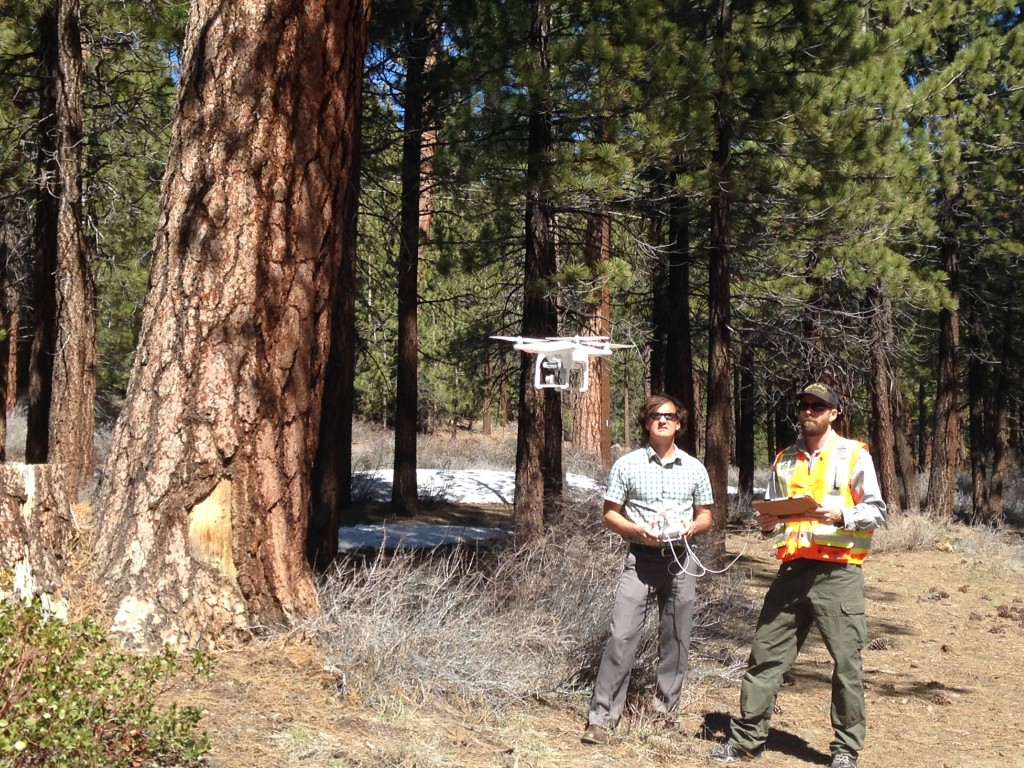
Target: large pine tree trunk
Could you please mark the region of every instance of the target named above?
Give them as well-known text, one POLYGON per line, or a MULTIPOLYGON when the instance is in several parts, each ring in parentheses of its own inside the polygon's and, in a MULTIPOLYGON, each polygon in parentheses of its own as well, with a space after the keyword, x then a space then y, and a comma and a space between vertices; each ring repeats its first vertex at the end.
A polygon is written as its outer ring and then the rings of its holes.
MULTIPOLYGON (((602 467, 606 472, 611 465, 610 407, 610 367, 608 358, 595 356, 589 360, 589 389, 576 397, 573 424, 573 441, 577 448, 599 458, 602 467)), ((588 221, 585 250, 585 257, 591 276, 601 284, 592 300, 587 304, 585 322, 580 333, 590 336, 610 336, 610 290, 601 277, 602 265, 610 258, 611 216, 605 205, 597 204, 588 221)))
POLYGON ((130 645, 198 645, 232 628, 278 625, 303 618, 317 608, 317 596, 304 548, 310 503, 309 469, 315 454, 334 285, 340 259, 346 187, 355 159, 362 47, 369 10, 365 0, 243 0, 234 3, 194 0, 187 25, 178 106, 161 197, 161 212, 139 345, 124 408, 116 426, 98 505, 97 575, 116 614, 114 628, 130 645))

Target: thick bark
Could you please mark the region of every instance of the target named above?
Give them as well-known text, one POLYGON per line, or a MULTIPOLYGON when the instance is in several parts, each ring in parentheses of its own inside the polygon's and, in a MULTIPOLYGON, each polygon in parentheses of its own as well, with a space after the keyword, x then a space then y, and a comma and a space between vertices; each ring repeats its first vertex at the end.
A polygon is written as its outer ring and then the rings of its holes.
MULTIPOLYGON (((594 356, 589 360, 589 388, 575 399, 573 426, 573 441, 577 448, 598 457, 604 470, 611 468, 610 406, 610 365, 607 357, 594 356)), ((610 290, 600 276, 602 266, 610 257, 611 215, 605 206, 598 204, 589 219, 586 237, 585 258, 593 279, 600 284, 593 299, 586 306, 586 319, 581 331, 583 335, 609 337, 611 332, 610 313, 610 290)))
POLYGON ((152 647, 161 644, 199 646, 225 631, 299 621, 317 608, 317 596, 304 548, 310 504, 309 468, 315 456, 334 287, 340 262, 346 187, 355 159, 362 47, 369 11, 366 0, 246 0, 230 4, 194 0, 187 25, 178 104, 161 199, 161 212, 139 344, 124 408, 116 426, 98 507, 97 575, 116 614, 113 629, 130 645, 152 647))
MULTIPOLYGON (((522 543, 543 537, 545 514, 552 511, 562 492, 561 441, 562 424, 558 390, 534 388, 533 357, 523 354, 521 363, 519 387, 519 415, 517 439, 516 482, 514 499, 515 535, 522 543)), ((554 298, 548 289, 547 281, 557 270, 554 231, 554 211, 547 197, 552 134, 546 91, 542 87, 533 94, 528 120, 526 217, 523 318, 522 335, 526 337, 542 337, 557 334, 557 312, 554 298)), ((530 44, 537 72, 547 73, 550 65, 547 48, 550 22, 546 0, 533 0, 533 21, 530 44)))
POLYGON ((422 155, 426 97, 424 76, 427 58, 432 49, 430 34, 431 5, 426 3, 420 7, 417 19, 409 24, 405 34, 406 76, 404 92, 403 135, 401 177, 401 202, 399 251, 397 261, 398 288, 397 292, 398 322, 396 359, 397 376, 396 391, 394 461, 391 505, 395 513, 407 517, 415 516, 417 509, 417 489, 418 377, 418 289, 421 210, 422 155))
POLYGON ((732 441, 731 379, 729 353, 730 349, 730 300, 731 222, 730 218, 732 145, 732 120, 727 106, 729 86, 728 69, 724 61, 731 28, 731 0, 720 0, 716 36, 723 57, 715 115, 716 142, 713 161, 713 188, 711 194, 711 206, 709 284, 709 332, 706 446, 705 463, 710 479, 715 503, 713 508, 714 526, 708 537, 708 550, 712 560, 720 560, 725 554, 725 528, 728 512, 728 472, 732 441))
POLYGON ((952 302, 951 307, 942 309, 939 315, 939 341, 934 420, 931 443, 929 476, 925 507, 930 514, 945 518, 952 517, 956 477, 961 465, 962 455, 961 421, 959 411, 958 379, 959 333, 959 243, 955 235, 948 232, 943 240, 944 267, 947 277, 947 285, 952 302))

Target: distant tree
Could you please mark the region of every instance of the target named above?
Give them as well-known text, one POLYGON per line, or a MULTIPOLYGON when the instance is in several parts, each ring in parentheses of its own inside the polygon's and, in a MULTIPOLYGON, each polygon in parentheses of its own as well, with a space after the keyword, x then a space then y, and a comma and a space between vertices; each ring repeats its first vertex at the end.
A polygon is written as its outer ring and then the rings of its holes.
MULTIPOLYGON (((607 471, 611 467, 610 392, 609 358, 594 356, 589 360, 589 388, 575 399, 573 426, 573 442, 576 447, 599 458, 602 467, 607 471)), ((594 278, 594 286, 584 305, 584 320, 581 335, 611 337, 611 317, 610 290, 607 282, 601 274, 610 257, 612 218, 606 206, 596 202, 588 218, 584 255, 585 262, 594 278)))
POLYGON ((420 353, 418 331, 419 259, 424 200, 424 137, 428 127, 431 97, 428 84, 429 66, 435 56, 441 27, 435 3, 423 2, 400 9, 398 16, 404 21, 401 47, 404 54, 405 76, 402 98, 402 146, 400 235, 397 261, 398 291, 397 380, 396 384, 394 469, 391 504, 395 512, 404 516, 415 516, 417 509, 416 448, 419 420, 418 362, 420 353))
MULTIPOLYGON (((554 207, 550 198, 550 168, 552 161, 552 141, 549 42, 551 20, 547 0, 532 0, 529 52, 532 59, 526 173, 524 300, 523 308, 522 336, 543 337, 557 334, 557 308, 550 282, 557 269, 555 243, 554 207)), ((562 494, 563 473, 561 460, 562 421, 560 397, 557 389, 534 387, 533 362, 528 355, 523 355, 520 369, 518 423, 514 508, 516 537, 526 543, 543 536, 545 517, 562 494)))
POLYGON ((57 0, 43 9, 38 19, 40 110, 37 163, 38 185, 35 232, 36 283, 35 330, 32 352, 26 457, 28 462, 61 464, 70 496, 74 498, 94 467, 94 417, 96 382, 95 289, 91 265, 83 235, 81 182, 83 129, 82 76, 83 64, 79 0, 57 0))
POLYGON ((714 512, 715 527, 709 536, 711 556, 717 558, 725 554, 725 528, 728 511, 728 474, 733 436, 730 349, 731 266, 732 249, 732 158, 734 135, 733 94, 730 80, 732 36, 732 0, 719 0, 714 43, 719 59, 719 78, 714 121, 715 129, 712 182, 710 197, 709 282, 709 303, 708 316, 709 330, 706 449, 704 459, 710 478, 715 503, 714 512))
POLYGON ((116 424, 97 509, 96 574, 115 613, 114 628, 131 645, 199 645, 228 630, 286 623, 309 615, 318 604, 304 548, 310 503, 309 468, 315 455, 334 288, 340 263, 347 190, 355 159, 362 48, 370 8, 360 0, 245 0, 231 4, 194 0, 186 33, 179 95, 140 343, 123 411, 116 424))
MULTIPOLYGON (((331 319, 330 345, 324 383, 316 454, 311 471, 311 512, 306 537, 306 559, 317 572, 324 572, 336 561, 339 545, 338 536, 344 513, 351 513, 352 449, 356 339, 355 307, 358 290, 356 275, 359 190, 359 154, 357 154, 346 180, 346 189, 339 215, 341 223, 341 261, 339 265, 331 319)), ((362 35, 353 35, 352 45, 366 48, 365 28, 362 35)), ((358 147, 359 124, 352 145, 358 147)), ((352 97, 358 103, 361 99, 361 93, 355 92, 352 97)))

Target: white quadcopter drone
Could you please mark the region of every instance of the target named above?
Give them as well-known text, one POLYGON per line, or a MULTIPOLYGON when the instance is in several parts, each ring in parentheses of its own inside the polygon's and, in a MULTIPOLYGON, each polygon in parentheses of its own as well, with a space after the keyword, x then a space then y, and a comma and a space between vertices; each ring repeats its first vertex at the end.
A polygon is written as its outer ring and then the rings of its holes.
POLYGON ((542 339, 522 337, 492 336, 493 339, 512 342, 515 350, 536 355, 534 386, 539 389, 549 388, 568 389, 570 385, 570 372, 574 369, 578 369, 582 372, 579 391, 586 392, 589 386, 589 358, 593 356, 610 356, 614 349, 630 348, 635 345, 612 343, 607 336, 546 337, 542 339))

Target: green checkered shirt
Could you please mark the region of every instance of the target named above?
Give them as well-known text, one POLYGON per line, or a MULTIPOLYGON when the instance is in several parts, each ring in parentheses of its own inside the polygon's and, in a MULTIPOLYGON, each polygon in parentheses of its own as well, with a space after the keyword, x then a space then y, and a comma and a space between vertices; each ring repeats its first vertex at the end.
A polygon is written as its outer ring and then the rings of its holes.
POLYGON ((624 506, 623 513, 630 521, 650 525, 658 519, 662 510, 669 509, 669 523, 684 523, 693 519, 695 505, 710 506, 713 502, 710 480, 705 467, 700 461, 676 447, 672 460, 665 465, 649 445, 622 456, 611 468, 604 499, 624 506))

